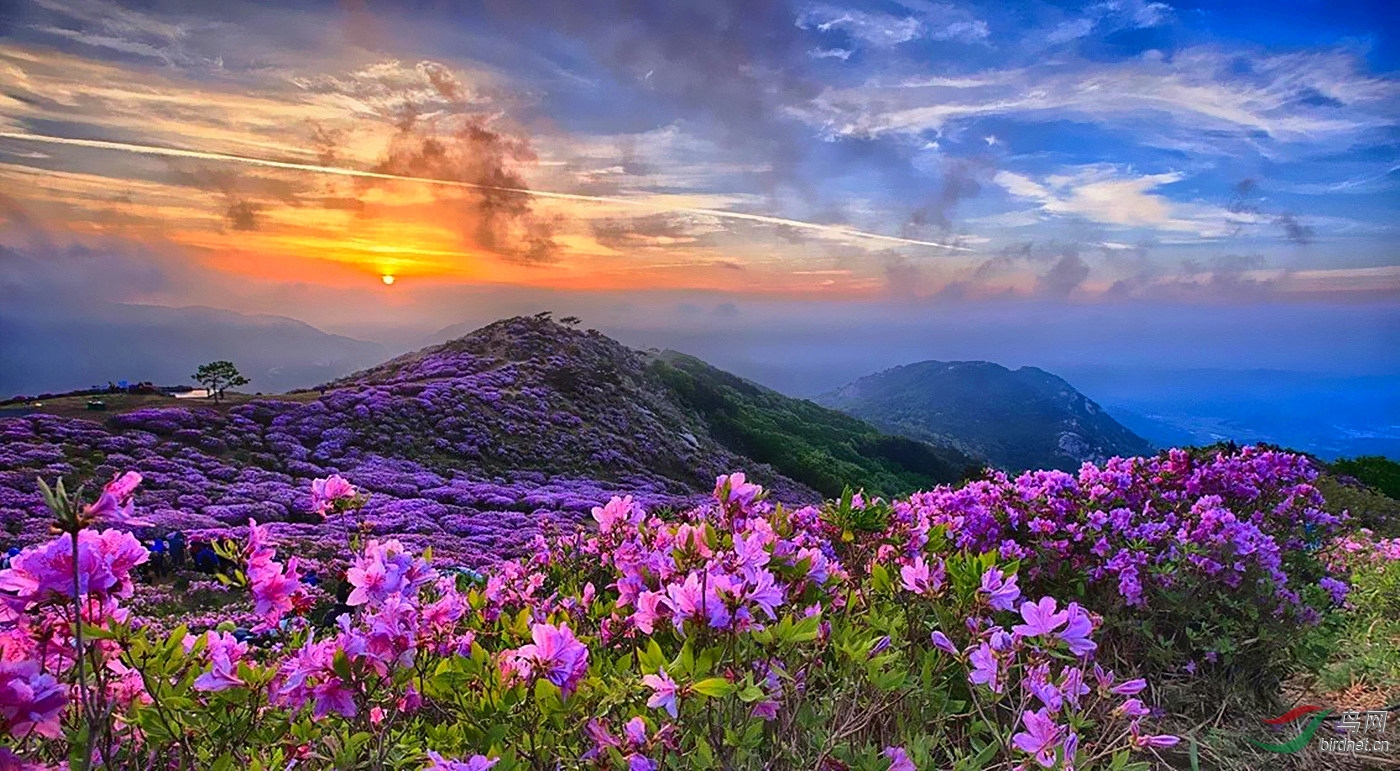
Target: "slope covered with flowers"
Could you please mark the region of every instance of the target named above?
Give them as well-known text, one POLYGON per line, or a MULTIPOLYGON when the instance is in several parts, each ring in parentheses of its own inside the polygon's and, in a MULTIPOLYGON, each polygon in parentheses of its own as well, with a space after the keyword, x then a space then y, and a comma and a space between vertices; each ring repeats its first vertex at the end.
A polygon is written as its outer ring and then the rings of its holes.
MULTIPOLYGON (((201 768, 800 768, 908 771, 917 768, 1126 768, 1171 760, 1179 740, 1156 727, 1152 706, 1166 680, 1204 679, 1224 670, 1275 674, 1289 666, 1289 641, 1345 597, 1351 572, 1395 560, 1393 543, 1342 533, 1346 522, 1321 510, 1306 459, 1247 447, 1234 455, 1195 456, 1183 453, 980 482, 888 502, 852 494, 818 507, 783 508, 741 474, 718 476, 711 500, 687 511, 658 518, 632 497, 618 497, 592 509, 590 529, 537 539, 527 555, 475 573, 449 572, 395 538, 351 538, 338 563, 340 605, 332 615, 312 612, 326 598, 306 580, 294 527, 248 524, 224 577, 258 620, 250 631, 224 625, 196 635, 122 607, 138 592, 132 572, 151 557, 127 531, 145 514, 136 474, 117 475, 90 504, 60 488, 45 497, 60 537, 24 550, 0 574, 0 729, 9 765, 201 768), (1153 633, 1166 620, 1182 625, 1176 640, 1153 633)), ((357 511, 367 500, 349 481, 332 476, 301 492, 328 523, 357 511)))
MULTIPOLYGON (((648 374, 642 356, 605 337, 534 318, 514 318, 493 324, 467 337, 393 361, 338 382, 314 400, 258 400, 226 410, 179 406, 145 409, 112 416, 103 423, 38 414, 0 420, 0 549, 34 542, 48 534, 35 476, 104 478, 131 468, 144 475, 143 508, 152 525, 147 538, 179 529, 198 538, 247 521, 313 523, 304 490, 311 480, 337 473, 351 475, 369 498, 362 521, 377 534, 394 534, 420 549, 429 544, 465 564, 479 565, 519 553, 537 533, 575 528, 593 507, 624 493, 649 506, 691 506, 724 469, 744 467, 786 501, 818 501, 816 492, 730 452, 675 403, 648 374)), ((314 542, 321 530, 303 526, 295 532, 314 542)))

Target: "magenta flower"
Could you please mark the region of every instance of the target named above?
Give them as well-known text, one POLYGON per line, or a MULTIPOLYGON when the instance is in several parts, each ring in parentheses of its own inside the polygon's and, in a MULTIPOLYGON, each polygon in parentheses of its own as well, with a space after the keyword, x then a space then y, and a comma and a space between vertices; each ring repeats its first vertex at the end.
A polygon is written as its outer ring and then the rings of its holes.
POLYGON ((438 574, 425 561, 410 554, 397 539, 390 539, 382 542, 377 539, 371 539, 353 566, 347 571, 346 579, 354 588, 346 601, 348 605, 355 606, 381 603, 391 595, 411 596, 417 593, 418 589, 434 580, 438 574))
POLYGON ((425 766, 423 771, 488 771, 500 761, 496 758, 491 758, 481 755, 475 755, 464 761, 450 760, 433 751, 427 751, 429 765, 425 766))
POLYGON ((1110 692, 1118 695, 1127 696, 1134 696, 1141 692, 1145 689, 1147 684, 1144 679, 1139 678, 1126 681, 1111 688, 1110 692))
POLYGON ((105 485, 98 499, 84 509, 84 515, 89 519, 95 521, 106 521, 121 525, 132 526, 152 526, 150 521, 136 519, 132 517, 134 505, 133 494, 143 477, 135 471, 128 471, 117 475, 105 485))
POLYGON ((715 497, 723 503, 737 506, 742 509, 751 505, 762 493, 762 489, 759 485, 746 482, 745 474, 741 472, 736 472, 730 475, 717 477, 714 493, 715 497))
POLYGON ((1135 745, 1142 748, 1150 747, 1155 748, 1166 748, 1173 747, 1181 741, 1180 737, 1171 735, 1140 735, 1135 738, 1135 745))
POLYGON ((0 731, 19 739, 35 734, 55 740, 62 735, 61 719, 68 702, 66 688, 51 675, 41 672, 37 662, 28 660, 12 661, 0 661, 0 731))
POLYGON ((1044 708, 1035 712, 1023 711, 1022 720, 1025 730, 1017 733, 1012 737, 1014 746, 1034 758, 1042 767, 1051 768, 1056 762, 1054 747, 1059 744, 1063 728, 1051 719, 1044 708))
POLYGON ((247 644, 239 642, 232 634, 211 632, 206 633, 206 652, 209 657, 212 667, 210 671, 200 675, 193 683, 194 689, 202 691, 220 691, 246 685, 237 674, 237 663, 247 651, 247 644))
MULTIPOLYGON (((65 601, 73 597, 73 540, 71 534, 65 533, 51 541, 25 550, 11 560, 10 567, 0 571, 0 597, 17 610, 24 610, 51 601, 65 601)), ((98 599, 114 596, 129 596, 133 590, 130 574, 133 569, 148 560, 148 552, 132 534, 110 529, 99 533, 88 528, 78 532, 78 589, 81 595, 98 599)))
POLYGON ((746 598, 750 602, 759 607, 767 616, 771 620, 776 619, 776 608, 785 601, 785 593, 783 587, 775 583, 773 574, 765 569, 757 570, 746 598))
POLYGON ((575 690, 588 669, 588 648, 577 639, 567 625, 557 626, 546 624, 537 624, 532 627, 533 643, 521 647, 514 652, 516 656, 530 663, 534 669, 550 682, 559 687, 566 698, 575 690))
POLYGON ((1020 606, 1020 614, 1026 623, 1013 627, 1014 632, 1023 637, 1031 637, 1051 635, 1069 620, 1069 613, 1065 611, 1056 612, 1057 602, 1054 598, 1046 596, 1037 602, 1027 601, 1020 606))
POLYGON ((932 570, 921 554, 914 558, 913 564, 901 567, 900 573, 902 586, 905 590, 917 594, 929 594, 942 588, 945 576, 945 567, 941 560, 936 560, 932 570))
POLYGON ((677 694, 678 688, 677 683, 662 669, 655 675, 647 675, 643 677, 643 684, 653 689, 653 693, 647 702, 647 707, 655 709, 665 709, 675 719, 678 715, 677 694))
POLYGON ((1017 583, 1018 575, 1014 573, 1008 577, 998 568, 994 567, 989 569, 982 576, 979 591, 988 596, 991 607, 998 610, 1009 611, 1013 610, 1016 602, 1020 597, 1020 590, 1017 583))
POLYGON ((891 761, 887 771, 917 771, 916 767, 904 749, 898 746, 887 746, 880 754, 891 761))
POLYGON ((312 480, 312 509, 323 517, 335 508, 337 501, 354 499, 357 494, 356 489, 346 480, 338 475, 333 475, 327 478, 312 480))
POLYGON ((593 507, 591 514, 594 520, 598 523, 600 532, 608 533, 619 523, 626 523, 634 526, 640 524, 646 513, 634 503, 631 496, 621 497, 614 496, 604 507, 593 507))
POLYGON ((1065 642, 1073 654, 1081 657, 1086 656, 1097 649, 1097 645, 1090 639, 1093 629, 1093 623, 1088 613, 1077 603, 1071 602, 1064 613, 1068 614, 1066 627, 1057 634, 1058 638, 1065 642))
POLYGON ((647 738, 647 734, 645 721, 641 717, 637 716, 632 718, 624 724, 623 733, 628 743, 634 747, 640 747, 646 744, 647 738))
POLYGON ((638 595, 636 602, 636 608, 632 616, 633 622, 637 629, 646 634, 653 634, 655 623, 660 617, 662 612, 662 605, 667 596, 659 592, 645 591, 638 595))

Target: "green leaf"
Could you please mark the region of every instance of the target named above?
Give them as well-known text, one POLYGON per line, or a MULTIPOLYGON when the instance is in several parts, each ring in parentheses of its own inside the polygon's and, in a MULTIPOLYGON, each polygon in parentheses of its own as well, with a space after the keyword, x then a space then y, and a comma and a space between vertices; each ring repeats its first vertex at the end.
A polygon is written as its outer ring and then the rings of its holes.
POLYGON ((882 593, 887 592, 892 588, 893 584, 891 577, 887 569, 879 563, 874 563, 871 567, 871 572, 872 586, 876 592, 882 593))
POLYGON ((648 638, 646 649, 639 652, 639 657, 640 663, 643 673, 650 674, 655 673, 665 665, 665 657, 658 642, 653 638, 648 638))
POLYGON ((694 692, 711 697, 722 697, 733 693, 736 689, 735 685, 723 677, 712 677, 694 683, 691 688, 694 692))

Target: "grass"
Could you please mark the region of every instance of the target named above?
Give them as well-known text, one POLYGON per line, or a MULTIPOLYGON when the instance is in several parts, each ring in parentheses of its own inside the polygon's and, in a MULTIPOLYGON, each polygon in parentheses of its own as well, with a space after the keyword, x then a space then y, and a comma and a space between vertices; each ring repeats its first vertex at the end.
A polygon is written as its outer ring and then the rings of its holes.
POLYGON ((8 405, 5 410, 30 407, 38 408, 36 412, 70 418, 84 419, 100 422, 113 415, 149 408, 205 408, 225 412, 235 406, 257 401, 285 401, 308 403, 320 397, 317 391, 300 391, 283 394, 259 395, 228 393, 219 402, 206 398, 178 398, 160 394, 103 394, 99 396, 64 396, 21 404, 8 405), (105 403, 106 409, 100 411, 88 410, 87 405, 90 399, 97 399, 105 403))

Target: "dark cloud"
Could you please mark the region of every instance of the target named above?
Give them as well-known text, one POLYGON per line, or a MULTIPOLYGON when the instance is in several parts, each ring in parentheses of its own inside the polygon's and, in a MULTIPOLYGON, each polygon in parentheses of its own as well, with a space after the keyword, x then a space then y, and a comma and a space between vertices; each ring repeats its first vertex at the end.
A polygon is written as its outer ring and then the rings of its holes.
POLYGON ((981 192, 981 185, 977 178, 979 167, 971 161, 964 159, 951 159, 944 163, 938 193, 923 206, 912 212, 904 229, 904 237, 917 238, 929 228, 935 228, 945 234, 953 228, 952 217, 959 201, 974 198, 981 192))
POLYGON ((679 247, 698 246, 710 243, 711 239, 705 235, 692 233, 690 221, 684 216, 666 213, 660 213, 628 218, 610 218, 591 222, 591 228, 595 239, 602 245, 619 250, 654 247, 672 249, 679 247))
POLYGON ((1315 236, 1314 230, 1309 226, 1303 224, 1292 213, 1284 213, 1274 218, 1274 223, 1283 229, 1285 236, 1288 240, 1301 245, 1311 244, 1315 236))
POLYGON ((1090 267, 1078 254, 1077 250, 1069 249, 1059 258, 1049 270, 1038 278, 1036 286, 1036 293, 1052 297, 1065 297, 1078 288, 1090 274, 1090 267))
POLYGON ((226 212, 226 218, 231 229, 243 231, 252 231, 258 229, 258 216, 262 207, 258 204, 248 201, 239 199, 230 204, 226 212))
MULTIPOLYGON (((491 127, 483 116, 467 115, 453 128, 439 131, 434 121, 420 121, 406 116, 378 164, 371 169, 376 172, 463 182, 483 187, 476 189, 434 189, 438 202, 460 227, 466 243, 515 262, 537 264, 555 261, 558 249, 554 239, 556 222, 535 212, 531 196, 521 191, 529 188, 517 166, 537 160, 528 138, 491 127)), ((368 188, 380 183, 371 181, 363 184, 368 188)))

